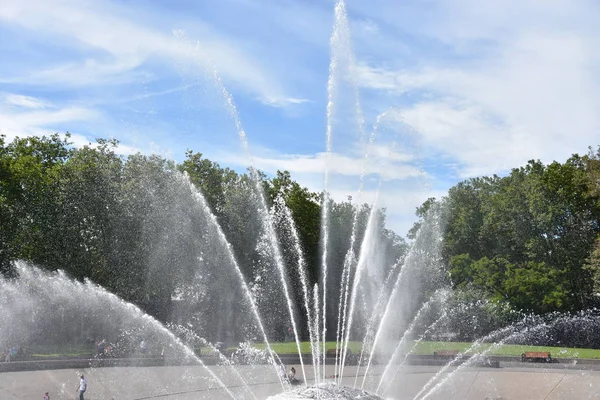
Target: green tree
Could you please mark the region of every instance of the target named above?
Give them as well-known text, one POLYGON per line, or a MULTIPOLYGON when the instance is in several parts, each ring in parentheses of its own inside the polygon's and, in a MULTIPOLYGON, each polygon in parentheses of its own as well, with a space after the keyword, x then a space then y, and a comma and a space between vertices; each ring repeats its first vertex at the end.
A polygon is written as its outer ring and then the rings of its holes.
POLYGON ((593 148, 589 146, 589 150, 587 155, 583 157, 583 159, 589 179, 588 183, 589 187, 589 191, 591 195, 597 198, 600 198, 600 146, 598 146, 598 149, 594 152, 593 148))
POLYGON ((48 137, 15 138, 11 143, 2 147, 2 206, 4 218, 8 219, 6 226, 3 251, 11 260, 21 258, 52 269, 59 269, 62 265, 62 255, 57 244, 61 233, 56 224, 61 219, 59 201, 59 180, 61 169, 71 153, 69 135, 62 139, 57 133, 48 137))
POLYGON ((5 136, 0 134, 0 226, 3 226, 0 230, 0 273, 6 276, 12 276, 15 272, 12 267, 11 262, 13 255, 14 238, 17 232, 17 219, 12 217, 12 213, 9 195, 7 186, 10 178, 10 159, 8 154, 8 150, 5 144, 5 136))
POLYGON ((569 293, 565 291, 561 285, 562 280, 560 276, 561 272, 555 269, 549 267, 542 262, 537 262, 531 261, 523 265, 509 265, 503 287, 506 298, 516 309, 536 312, 537 313, 546 313, 552 311, 564 309, 565 302, 569 301, 569 293))
POLYGON ((286 205, 290 209, 300 240, 303 252, 306 256, 306 261, 308 268, 309 279, 311 286, 318 280, 319 256, 320 222, 321 217, 320 196, 316 193, 310 191, 296 182, 292 180, 290 173, 287 171, 277 171, 277 175, 269 183, 269 188, 268 193, 272 202, 277 195, 282 195, 286 205))
POLYGON ((495 298, 504 298, 516 306, 539 311, 554 307, 558 310, 576 310, 587 306, 591 300, 592 282, 590 268, 583 268, 599 231, 600 214, 598 207, 598 197, 594 194, 590 169, 590 158, 574 155, 563 164, 555 162, 547 166, 538 161, 530 161, 525 167, 513 169, 507 177, 479 178, 460 183, 451 189, 444 203, 448 220, 444 236, 444 256, 455 285, 471 284, 482 289, 495 298), (523 290, 525 297, 543 293, 545 305, 541 308, 535 306, 535 298, 526 301, 517 290, 523 290), (543 276, 550 276, 557 281, 555 285, 549 285, 543 276), (526 280, 527 284, 519 285, 514 281, 518 278, 526 280), (549 288, 547 294, 541 288, 549 288))
POLYGON ((221 168, 219 164, 203 158, 201 153, 195 153, 189 149, 186 153, 186 158, 179 167, 180 170, 186 172, 189 176, 192 183, 201 191, 213 212, 218 218, 223 218, 223 210, 226 201, 225 196, 226 187, 229 183, 234 182, 238 179, 238 174, 234 171, 228 168, 221 168))
POLYGON ((431 197, 426 200, 422 205, 416 208, 415 214, 418 218, 418 221, 413 224, 407 235, 408 238, 412 240, 415 239, 418 231, 421 227, 426 216, 431 207, 438 203, 435 198, 431 197))
POLYGON ((566 290, 573 295, 572 304, 567 305, 576 309, 587 306, 592 290, 591 276, 582 267, 593 249, 594 242, 600 231, 600 210, 597 196, 592 195, 589 190, 589 177, 586 172, 584 159, 574 154, 565 164, 555 162, 547 166, 541 178, 538 194, 539 198, 532 205, 533 213, 543 232, 537 239, 540 247, 535 247, 535 241, 531 249, 531 258, 544 262, 557 270, 567 280, 563 284, 566 290))
POLYGON ((593 289, 593 295, 597 297, 600 295, 600 235, 596 240, 592 251, 586 261, 583 267, 591 278, 593 289))
POLYGON ((63 268, 79 279, 90 278, 95 282, 110 288, 113 283, 111 278, 113 265, 118 265, 118 260, 111 256, 117 227, 121 220, 121 208, 118 201, 122 168, 122 160, 113 152, 119 142, 99 139, 96 146, 86 145, 81 148, 72 150, 71 155, 62 168, 59 181, 60 220, 58 227, 61 233, 59 247, 63 256, 63 268))
POLYGON ((484 222, 484 214, 482 208, 482 200, 480 192, 486 188, 485 182, 480 179, 472 179, 468 181, 462 182, 450 189, 447 197, 444 202, 447 217, 446 228, 444 234, 444 244, 443 253, 444 259, 448 261, 452 256, 460 254, 469 254, 471 258, 476 259, 480 258, 484 253, 481 241, 481 233, 484 222))

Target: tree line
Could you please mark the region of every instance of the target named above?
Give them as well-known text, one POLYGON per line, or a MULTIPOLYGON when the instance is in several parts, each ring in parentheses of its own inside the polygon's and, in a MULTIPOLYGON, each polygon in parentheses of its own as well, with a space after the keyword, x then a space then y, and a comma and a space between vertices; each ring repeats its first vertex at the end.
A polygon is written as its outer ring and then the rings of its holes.
MULTIPOLYGON (((237 172, 205 158, 198 152, 188 151, 181 163, 155 155, 134 154, 126 157, 115 154, 118 141, 98 139, 96 143, 78 148, 72 146, 69 137, 56 134, 50 136, 18 138, 9 143, 0 135, 0 269, 5 276, 15 276, 14 260, 26 260, 48 271, 63 270, 76 280, 89 279, 146 311, 163 322, 197 323, 198 333, 208 339, 219 340, 227 336, 245 336, 230 329, 244 330, 244 316, 234 308, 244 295, 239 288, 234 291, 225 288, 238 277, 223 266, 228 258, 217 228, 209 221, 212 214, 232 250, 250 290, 255 292, 271 338, 281 339, 290 323, 285 307, 272 307, 283 300, 270 281, 265 282, 265 272, 269 274, 262 221, 265 217, 257 207, 257 178, 269 212, 276 212, 279 198, 289 211, 297 232, 310 290, 319 280, 322 194, 313 192, 294 181, 288 171, 278 171, 274 177, 268 177, 259 171, 254 174, 237 172), (196 189, 201 192, 210 213, 202 211, 203 203, 193 196, 196 189), (221 292, 209 297, 209 283, 221 292)), ((355 215, 358 225, 356 243, 361 243, 371 206, 364 204, 356 204, 350 199, 339 202, 330 200, 330 228, 333 233, 329 255, 329 282, 340 282, 355 215)), ((299 278, 297 250, 289 232, 274 218, 293 303, 303 336, 307 335, 307 323, 301 282, 299 278)), ((385 226, 385 209, 377 210, 380 248, 392 264, 407 252, 407 242, 385 226)), ((329 313, 337 315, 337 304, 331 301, 329 313)), ((339 288, 332 287, 329 291, 331 297, 339 296, 339 288)), ((335 320, 330 320, 329 333, 335 335, 335 320)))
POLYGON ((508 303, 513 310, 542 314, 556 311, 573 312, 597 306, 600 287, 600 149, 594 151, 591 147, 585 156, 575 154, 563 163, 555 162, 545 165, 539 161, 531 160, 524 167, 515 168, 505 177, 493 176, 473 178, 463 181, 452 187, 443 199, 428 199, 418 210, 417 214, 422 216, 433 203, 444 208, 443 258, 452 286, 460 291, 473 291, 491 300, 508 303))
MULTIPOLYGON (((257 298, 271 339, 282 339, 290 323, 286 308, 272 305, 286 301, 268 280, 276 276, 266 260, 270 250, 264 246, 264 215, 259 212, 256 179, 274 221, 300 330, 305 340, 308 331, 298 255, 288 222, 278 214, 281 200, 290 213, 304 260, 310 291, 320 279, 322 221, 321 214, 323 194, 312 192, 292 179, 288 171, 279 171, 271 178, 259 171, 240 173, 205 158, 202 154, 189 150, 181 164, 156 155, 135 154, 125 157, 115 153, 117 141, 100 139, 95 143, 75 149, 67 136, 53 136, 18 138, 9 143, 0 135, 0 270, 6 277, 15 275, 14 260, 25 260, 50 271, 61 269, 77 280, 90 279, 162 321, 188 324, 207 340, 244 336, 245 317, 234 309, 244 293, 222 291, 237 276, 222 266, 227 254, 215 249, 220 237, 187 184, 200 192, 239 265, 240 272, 257 298), (206 296, 210 289, 207 282, 217 283, 218 296, 206 296), (239 332, 228 332, 233 325, 239 332)), ((589 153, 546 165, 534 160, 502 177, 497 176, 473 178, 456 184, 443 199, 429 199, 416 209, 419 219, 405 239, 385 227, 385 209, 378 210, 377 246, 390 269, 380 273, 392 283, 407 252, 429 210, 435 205, 442 217, 441 263, 445 277, 454 291, 447 304, 456 315, 445 328, 466 340, 478 337, 523 313, 575 312, 597 306, 600 289, 600 150, 589 149, 589 153), (465 325, 466 316, 478 322, 465 325)), ((372 206, 348 201, 330 201, 329 282, 342 282, 342 267, 347 256, 354 220, 357 224, 355 243, 361 244, 372 206)), ((338 315, 339 283, 328 287, 328 315, 338 315)), ((335 339, 336 319, 328 318, 328 338, 335 339)), ((355 246, 356 259, 361 246, 355 246)))

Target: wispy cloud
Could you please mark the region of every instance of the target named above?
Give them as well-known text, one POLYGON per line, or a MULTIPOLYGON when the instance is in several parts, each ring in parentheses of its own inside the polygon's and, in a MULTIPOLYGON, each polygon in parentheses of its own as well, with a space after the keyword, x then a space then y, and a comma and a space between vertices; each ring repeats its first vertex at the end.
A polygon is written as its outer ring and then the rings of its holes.
POLYGON ((274 107, 283 107, 288 105, 297 104, 301 104, 311 102, 310 100, 306 99, 290 97, 286 98, 262 98, 261 101, 266 104, 270 105, 274 107))
MULTIPOLYGON (((7 93, 0 97, 0 134, 3 134, 9 143, 17 137, 42 136, 54 133, 64 133, 63 124, 83 121, 92 122, 101 117, 100 113, 93 109, 74 106, 60 107, 41 99, 33 97, 7 93)), ((88 143, 88 139, 83 135, 74 133, 71 139, 75 146, 79 147, 88 143)))
POLYGON ((17 94, 6 94, 2 96, 4 103, 8 106, 13 106, 21 108, 33 109, 37 109, 46 108, 49 106, 47 102, 43 100, 34 97, 17 94))
MULTIPOLYGON (((414 160, 414 155, 403 153, 379 146, 373 146, 368 157, 362 152, 367 149, 357 147, 355 154, 330 153, 320 152, 313 154, 279 154, 269 150, 265 155, 253 156, 254 167, 273 175, 278 170, 286 170, 294 174, 316 174, 322 177, 328 164, 330 173, 342 176, 358 178, 363 175, 372 175, 379 176, 383 181, 398 180, 423 177, 424 172, 410 162, 414 160)), ((215 156, 229 165, 245 166, 248 162, 248 157, 236 153, 220 152, 215 156)))
MULTIPOLYGON (((75 133, 70 133, 69 141, 74 147, 79 148, 86 146, 93 148, 99 147, 98 142, 88 140, 85 136, 75 133)), ((126 156, 138 153, 144 150, 133 146, 125 145, 119 142, 114 150, 115 154, 126 156)))
POLYGON ((53 3, 26 0, 18 2, 6 2, 0 9, 0 19, 10 25, 47 33, 44 40, 71 47, 74 51, 70 59, 55 62, 53 66, 45 67, 25 68, 9 76, 4 76, 0 82, 38 85, 110 85, 153 78, 153 73, 145 64, 159 61, 170 66, 174 61, 195 63, 197 68, 206 67, 207 56, 211 59, 221 75, 237 86, 255 94, 256 99, 277 107, 289 104, 299 104, 307 100, 286 93, 283 85, 265 63, 231 43, 229 39, 218 34, 200 19, 195 22, 195 32, 201 51, 190 44, 175 40, 170 29, 134 22, 129 15, 132 11, 114 3, 85 2, 69 0, 58 3, 53 3))
MULTIPOLYGON (((93 124, 104 116, 95 109, 77 106, 69 106, 63 107, 35 97, 6 93, 0 97, 0 132, 9 143, 17 137, 44 136, 55 133, 65 137, 64 125, 79 122, 93 124)), ((94 139, 90 139, 85 135, 75 132, 70 132, 69 142, 77 148, 85 146, 96 147, 97 145, 94 139)), ((115 150, 116 154, 127 155, 137 153, 140 149, 135 147, 119 143, 115 150)))
POLYGON ((6 96, 4 103, 0 104, 0 126, 9 140, 17 136, 21 136, 46 134, 50 131, 61 132, 63 123, 75 121, 87 121, 92 122, 101 116, 96 110, 88 108, 75 106, 59 107, 55 107, 46 102, 30 97, 25 98, 25 99, 13 96, 6 96), (15 110, 15 98, 20 108, 15 110))
POLYGON ((357 71, 363 88, 384 92, 397 98, 411 96, 412 102, 404 107, 404 118, 422 133, 427 146, 458 161, 461 176, 497 173, 522 164, 533 157, 548 161, 567 158, 570 153, 585 151, 586 147, 595 143, 600 125, 600 116, 595 112, 600 106, 600 60, 595 49, 600 30, 589 24, 589 8, 581 8, 582 2, 556 2, 553 7, 541 7, 531 2, 518 3, 519 15, 516 19, 508 6, 502 6, 497 2, 487 2, 486 7, 468 2, 473 7, 457 7, 441 1, 431 10, 434 16, 441 9, 450 12, 450 17, 429 22, 433 25, 439 24, 431 34, 438 40, 453 46, 452 57, 431 57, 428 67, 414 66, 393 68, 388 65, 362 64, 357 71), (559 14, 560 10, 583 24, 579 25, 559 14))

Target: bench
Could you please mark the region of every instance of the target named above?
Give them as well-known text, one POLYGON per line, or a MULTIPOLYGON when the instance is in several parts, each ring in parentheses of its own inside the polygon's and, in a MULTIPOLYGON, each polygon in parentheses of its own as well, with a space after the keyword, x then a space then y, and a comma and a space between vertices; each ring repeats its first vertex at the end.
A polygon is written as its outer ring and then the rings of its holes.
MULTIPOLYGON (((326 352, 326 357, 334 357, 339 356, 340 358, 343 354, 343 349, 337 349, 331 348, 333 349, 328 349, 326 352)), ((347 356, 351 355, 352 353, 352 352, 349 348, 347 351, 347 356)))
MULTIPOLYGON (((348 348, 345 361, 345 365, 357 365, 358 361, 358 355, 353 354, 351 350, 349 349, 348 348)), ((328 349, 326 352, 326 357, 329 358, 335 358, 337 355, 340 360, 340 362, 343 355, 343 349, 338 349, 336 352, 336 349, 328 349)))
POLYGON ((433 353, 435 359, 452 359, 459 355, 459 351, 457 350, 438 350, 433 353))
POLYGON ((546 362, 550 363, 554 361, 553 360, 550 352, 524 352, 521 356, 521 361, 524 362, 528 361, 529 362, 546 362))

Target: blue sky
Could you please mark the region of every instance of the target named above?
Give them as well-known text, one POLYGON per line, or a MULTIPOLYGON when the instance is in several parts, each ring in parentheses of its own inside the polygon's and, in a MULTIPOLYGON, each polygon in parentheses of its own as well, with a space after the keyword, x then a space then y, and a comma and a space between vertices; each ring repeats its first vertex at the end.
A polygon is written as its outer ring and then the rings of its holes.
POLYGON ((333 80, 330 190, 338 200, 350 195, 362 201, 374 201, 379 177, 382 181, 378 203, 388 209, 389 225, 402 235, 412 225, 415 207, 429 196, 441 197, 456 182, 472 176, 502 174, 533 159, 565 161, 572 153, 586 153, 588 145, 597 146, 600 123, 600 56, 597 50, 600 37, 600 4, 592 0, 369 0, 346 0, 350 41, 343 32, 331 48, 335 1, 329 0, 177 0, 166 1, 0 0, 0 132, 8 137, 70 131, 77 146, 101 137, 121 140, 120 153, 157 152, 180 161, 188 148, 224 165, 242 171, 250 162, 241 142, 220 84, 231 94, 247 136, 254 165, 270 174, 286 168, 298 182, 316 191, 323 189, 327 125, 328 83, 331 53, 339 63, 333 80), (382 112, 376 136, 370 145, 369 135, 382 112), (357 194, 361 173, 366 173, 362 194, 357 194), (363 119, 365 135, 361 140, 359 122, 363 119))

